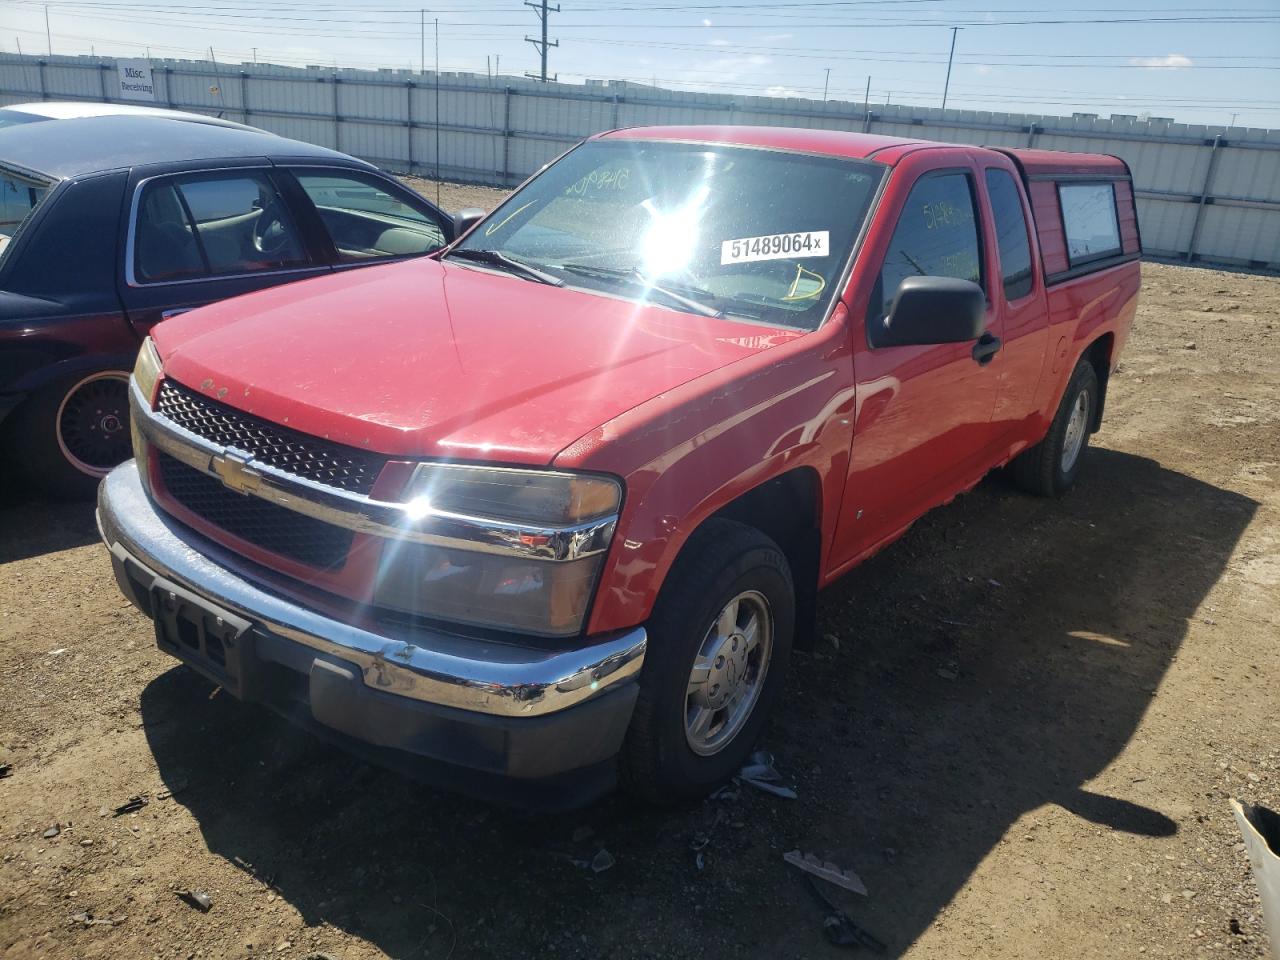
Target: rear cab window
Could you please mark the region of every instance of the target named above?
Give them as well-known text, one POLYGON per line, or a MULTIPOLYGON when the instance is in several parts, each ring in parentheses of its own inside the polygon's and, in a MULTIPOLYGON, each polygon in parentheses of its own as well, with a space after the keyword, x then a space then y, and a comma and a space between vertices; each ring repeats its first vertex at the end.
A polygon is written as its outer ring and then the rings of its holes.
POLYGON ((1003 169, 989 168, 983 173, 994 220, 1003 289, 1006 301, 1014 301, 1031 294, 1033 287, 1033 276, 1028 227, 1019 190, 1012 174, 1003 169))
POLYGON ((0 259, 2 259, 12 240, 24 224, 30 220, 35 211, 48 195, 51 188, 49 184, 24 177, 12 172, 0 169, 0 259))

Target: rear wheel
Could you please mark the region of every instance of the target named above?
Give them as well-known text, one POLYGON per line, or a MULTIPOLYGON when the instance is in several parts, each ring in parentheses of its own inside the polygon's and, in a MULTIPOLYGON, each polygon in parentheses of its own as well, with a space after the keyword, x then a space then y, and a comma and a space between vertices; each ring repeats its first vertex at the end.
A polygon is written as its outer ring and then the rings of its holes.
POLYGON ((786 559, 775 543, 755 529, 730 521, 712 520, 699 530, 671 571, 648 625, 649 638, 641 690, 621 758, 622 779, 627 791, 659 804, 703 796, 738 770, 750 752, 780 691, 789 659, 795 618, 794 588, 786 559))
POLYGON ((32 491, 67 498, 86 498, 92 496, 101 478, 114 467, 131 456, 128 402, 128 371, 108 370, 61 379, 36 393, 14 412, 7 433, 8 454, 32 491))
POLYGON ((1012 472, 1016 483, 1026 491, 1042 496, 1059 497, 1073 486, 1078 474, 1095 418, 1099 397, 1099 386, 1096 373, 1088 359, 1082 359, 1073 372, 1048 433, 1042 441, 1017 457, 1012 464, 1012 472))

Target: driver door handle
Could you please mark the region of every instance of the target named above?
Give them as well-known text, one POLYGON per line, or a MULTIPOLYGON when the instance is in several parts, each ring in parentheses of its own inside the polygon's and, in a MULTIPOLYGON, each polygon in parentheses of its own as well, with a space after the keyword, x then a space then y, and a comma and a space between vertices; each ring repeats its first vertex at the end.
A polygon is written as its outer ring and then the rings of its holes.
POLYGON ((972 350, 972 356, 979 365, 986 365, 992 360, 1002 347, 1002 341, 998 338, 989 333, 984 333, 974 346, 972 350))

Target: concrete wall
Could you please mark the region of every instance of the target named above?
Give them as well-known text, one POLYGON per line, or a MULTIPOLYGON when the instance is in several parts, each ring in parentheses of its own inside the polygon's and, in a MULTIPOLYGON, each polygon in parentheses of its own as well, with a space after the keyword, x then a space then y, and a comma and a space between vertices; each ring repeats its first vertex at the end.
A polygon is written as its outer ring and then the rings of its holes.
MULTIPOLYGON (((218 115, 365 158, 393 171, 498 186, 513 186, 582 138, 613 127, 679 123, 755 124, 851 130, 964 143, 1109 153, 1125 158, 1133 171, 1144 247, 1153 254, 1192 260, 1280 269, 1280 131, 1220 128, 1131 119, 1090 119, 874 105, 865 113, 862 104, 673 91, 622 82, 582 86, 543 84, 521 78, 442 73, 438 81, 433 73, 295 68, 264 64, 219 65, 208 61, 152 60, 158 105, 218 115)), ((85 57, 43 57, 0 54, 0 104, 47 99, 108 100, 116 80, 116 61, 85 57)))

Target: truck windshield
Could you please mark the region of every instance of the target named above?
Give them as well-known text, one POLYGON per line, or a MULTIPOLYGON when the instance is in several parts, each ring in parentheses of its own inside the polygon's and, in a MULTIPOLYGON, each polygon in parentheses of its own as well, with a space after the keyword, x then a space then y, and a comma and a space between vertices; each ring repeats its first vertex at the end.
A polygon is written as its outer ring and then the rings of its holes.
POLYGON ((709 316, 728 316, 805 329, 815 329, 825 315, 885 169, 873 163, 752 148, 662 141, 600 140, 583 144, 511 196, 448 256, 493 268, 526 266, 561 279, 563 284, 709 316))
POLYGON ((11 239, 48 193, 48 187, 20 177, 4 170, 0 170, 0 257, 2 257, 11 239))

